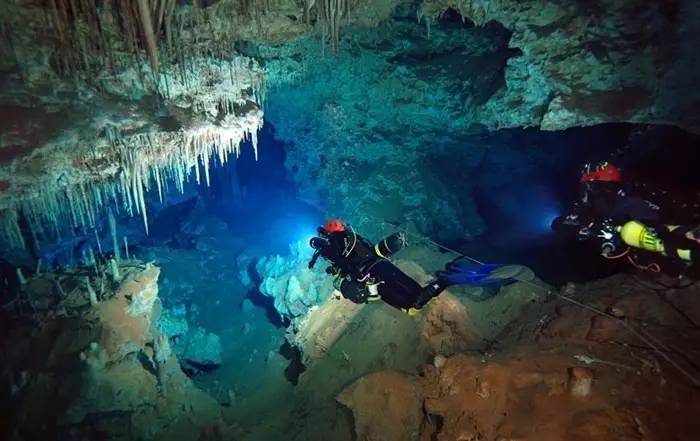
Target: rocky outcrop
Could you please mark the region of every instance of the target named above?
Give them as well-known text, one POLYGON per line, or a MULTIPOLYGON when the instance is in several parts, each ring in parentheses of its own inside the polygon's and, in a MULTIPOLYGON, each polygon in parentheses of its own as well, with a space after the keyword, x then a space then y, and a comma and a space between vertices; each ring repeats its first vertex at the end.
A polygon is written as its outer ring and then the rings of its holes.
POLYGON ((404 226, 443 240, 480 236, 484 228, 472 193, 498 190, 498 176, 476 176, 480 169, 498 170, 499 180, 528 173, 529 155, 539 156, 540 142, 536 140, 519 149, 501 150, 503 144, 512 145, 513 139, 501 141, 474 133, 517 127, 534 127, 553 130, 615 122, 673 124, 694 132, 700 128, 691 104, 697 100, 694 62, 687 48, 700 40, 695 2, 679 0, 663 5, 639 1, 567 2, 543 0, 515 1, 449 1, 431 0, 422 2, 419 11, 398 2, 391 16, 372 29, 348 27, 343 33, 340 53, 331 59, 309 56, 320 51, 316 38, 303 38, 280 45, 242 45, 244 52, 262 61, 272 88, 265 116, 276 126, 276 135, 290 143, 287 164, 301 190, 300 196, 334 216, 341 214, 370 236, 383 234, 377 220, 402 221, 404 226), (456 10, 465 18, 462 24, 456 10))
MULTIPOLYGON (((552 0, 500 1, 421 1, 419 7, 397 0, 336 2, 343 20, 330 26, 322 12, 326 2, 267 1, 161 2, 169 7, 153 8, 150 31, 135 1, 73 6, 66 0, 57 0, 53 9, 25 0, 3 4, 1 9, 7 37, 0 48, 0 60, 4 73, 0 104, 6 111, 0 157, 0 238, 14 247, 21 247, 29 232, 20 230, 20 223, 40 236, 54 234, 46 225, 95 226, 109 200, 127 213, 146 215, 144 192, 162 193, 172 180, 180 188, 187 175, 206 182, 209 157, 224 161, 246 137, 253 137, 263 121, 261 107, 266 80, 276 89, 268 101, 270 118, 284 139, 295 142, 287 161, 307 199, 334 212, 347 213, 357 225, 367 229, 375 224, 357 213, 369 213, 392 221, 400 218, 419 230, 448 240, 479 235, 484 229, 468 184, 459 193, 434 172, 433 163, 456 163, 464 174, 483 160, 487 150, 479 139, 464 141, 463 133, 490 129, 537 126, 549 130, 619 121, 673 124, 697 132, 694 49, 700 37, 697 1, 679 0, 650 5, 643 1, 560 2, 552 0), (338 57, 316 57, 328 43, 329 30, 331 41, 341 37, 338 57), (253 59, 234 54, 235 42, 245 53, 264 63, 265 77, 253 59), (455 24, 454 9, 477 27, 455 24), (434 216, 441 219, 442 228, 433 227, 434 216)), ((506 165, 504 175, 517 172, 506 165)))
POLYGON ((700 67, 691 50, 700 42, 699 8, 697 2, 682 0, 651 4, 643 0, 622 2, 608 0, 591 3, 583 0, 564 3, 552 0, 500 1, 473 0, 452 2, 441 0, 427 0, 422 3, 422 14, 431 17, 438 16, 451 6, 456 7, 463 16, 479 25, 496 20, 513 33, 508 46, 522 50, 522 56, 509 59, 505 73, 506 85, 477 111, 476 119, 493 128, 524 126, 538 126, 546 130, 558 130, 571 127, 623 121, 675 125, 697 133, 700 129, 697 112, 691 111, 698 99, 696 76, 691 74, 700 67))
POLYGON ((396 440, 415 441, 419 439, 420 431, 423 420, 422 410, 420 406, 421 400, 417 387, 413 384, 414 380, 401 373, 388 371, 375 373, 363 377, 345 389, 336 397, 337 401, 353 411, 355 422, 355 434, 360 439, 370 439, 380 441, 391 441, 396 440), (382 408, 381 412, 375 411, 382 408))
POLYGON ((240 431, 215 400, 197 388, 182 371, 165 335, 158 331, 156 325, 161 303, 157 296, 158 268, 135 261, 130 261, 119 266, 124 281, 113 281, 102 268, 83 267, 56 273, 44 273, 29 278, 15 298, 3 311, 3 327, 0 342, 4 355, 0 364, 3 387, 2 435, 4 439, 102 438, 115 439, 194 439, 216 430, 225 440, 240 435, 240 431))
POLYGON ((177 339, 173 347, 184 368, 190 373, 195 373, 201 371, 209 371, 221 365, 222 361, 222 350, 219 336, 215 334, 198 327, 190 330, 187 334, 177 339))
POLYGON ((289 342, 301 352, 303 365, 308 365, 323 357, 346 332, 358 314, 364 306, 353 303, 346 299, 333 297, 329 299, 320 305, 313 307, 303 316, 292 322, 288 330, 286 337, 289 342))
POLYGON ((57 1, 49 11, 34 2, 9 2, 0 7, 7 36, 0 50, 0 60, 7 74, 0 90, 0 106, 9 116, 4 120, 0 154, 0 239, 12 247, 22 247, 26 239, 18 224, 22 223, 42 240, 70 227, 100 227, 106 206, 143 216, 146 232, 148 228, 144 193, 152 189, 162 198, 170 185, 182 191, 185 179, 193 175, 197 181, 208 182, 209 160, 215 155, 220 163, 239 152, 240 142, 253 138, 262 124, 261 97, 265 86, 261 70, 254 61, 222 48, 215 50, 207 43, 198 46, 190 37, 195 24, 192 17, 198 13, 189 9, 168 15, 170 22, 155 30, 161 37, 159 54, 151 50, 151 32, 139 28, 145 22, 129 8, 137 2, 86 3, 76 6, 73 2, 57 1))
MULTIPOLYGON (((384 371, 363 376, 340 394, 342 403, 354 411, 356 432, 374 439, 399 440, 416 436, 396 432, 394 415, 404 415, 407 427, 420 430, 420 439, 449 440, 638 440, 665 439, 694 440, 700 431, 695 415, 700 409, 700 401, 695 391, 698 379, 697 362, 698 308, 679 309, 695 296, 700 288, 680 282, 674 290, 663 290, 652 281, 626 276, 618 276, 582 286, 567 285, 560 294, 573 301, 554 296, 534 308, 524 309, 513 320, 502 326, 497 341, 489 343, 477 353, 467 350, 449 357, 439 354, 416 375, 384 371), (384 420, 370 417, 378 414, 390 416, 384 420), (416 408, 422 410, 418 422, 415 415, 416 408)), ((490 320, 493 308, 479 310, 490 320)), ((669 280, 658 280, 663 284, 674 283, 669 280)), ((484 302, 497 302, 496 297, 484 302)))
MULTIPOLYGON (((313 249, 304 240, 290 246, 290 254, 285 256, 277 255, 261 258, 255 262, 253 278, 260 281, 258 288, 262 294, 272 299, 275 308, 282 318, 291 319, 305 315, 311 308, 320 304, 330 297, 332 290, 332 278, 323 271, 324 263, 320 262, 313 270, 308 268, 308 263, 313 253, 313 249)), ((240 278, 245 281, 249 280, 251 268, 245 260, 242 265, 240 278)))

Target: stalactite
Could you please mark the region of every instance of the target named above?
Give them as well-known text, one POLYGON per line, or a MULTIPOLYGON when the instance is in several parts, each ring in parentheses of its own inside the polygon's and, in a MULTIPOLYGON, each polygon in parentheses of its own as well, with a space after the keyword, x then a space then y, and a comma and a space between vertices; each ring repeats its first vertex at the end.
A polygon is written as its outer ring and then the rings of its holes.
POLYGON ((108 212, 108 221, 110 233, 112 239, 113 251, 115 259, 118 261, 120 260, 119 244, 117 239, 117 235, 116 220, 113 212, 110 209, 108 212))
POLYGON ((96 242, 98 249, 98 255, 100 255, 100 256, 104 254, 103 251, 100 240, 99 235, 96 228, 95 227, 94 231, 96 242))
POLYGON ((144 186, 141 181, 141 177, 137 175, 138 177, 138 183, 137 187, 138 195, 138 199, 146 233, 147 235, 149 234, 148 219, 145 202, 144 193, 144 186))
POLYGON ((160 170, 157 166, 153 168, 154 178, 155 180, 158 193, 159 200, 162 204, 163 200, 163 190, 161 180, 160 170))
MULTIPOLYGON (((238 109, 247 107, 250 100, 260 101, 264 95, 264 81, 259 68, 248 60, 238 57, 233 57, 224 61, 194 57, 204 51, 195 51, 190 47, 177 47, 183 62, 180 66, 164 64, 160 76, 160 92, 165 99, 192 93, 192 110, 200 112, 208 120, 189 129, 184 129, 177 133, 144 129, 147 134, 125 135, 113 122, 106 125, 99 145, 92 145, 87 158, 91 161, 102 161, 105 150, 118 159, 113 183, 104 183, 113 176, 90 177, 95 181, 81 181, 83 174, 69 172, 37 193, 37 197, 28 197, 11 209, 5 209, 0 215, 0 236, 13 246, 24 247, 24 238, 16 217, 22 216, 32 236, 53 234, 58 237, 68 231, 80 228, 88 232, 92 228, 99 252, 103 252, 96 226, 105 210, 133 215, 134 210, 143 216, 145 230, 149 229, 145 197, 152 186, 157 188, 159 200, 163 200, 172 180, 178 190, 184 192, 185 183, 194 173, 201 182, 200 164, 204 169, 204 180, 210 185, 210 161, 214 154, 223 165, 231 154, 240 155, 240 142, 246 139, 252 140, 257 160, 257 131, 261 123, 260 114, 237 115, 238 109), (220 82, 210 89, 199 91, 203 71, 217 75, 220 82)), ((61 25, 68 45, 82 41, 82 47, 91 52, 90 57, 111 52, 100 41, 80 37, 97 31, 98 12, 91 10, 92 2, 84 0, 74 0, 75 9, 65 0, 56 0, 55 27, 61 25), (76 14, 81 14, 85 34, 77 33, 71 26, 76 14)), ((118 13, 130 17, 122 24, 126 42, 131 38, 129 29, 135 18, 128 12, 134 0, 113 3, 115 9, 99 14, 118 13)), ((222 45, 205 51, 212 56, 217 56, 217 51, 225 51, 222 45)), ((70 64, 80 59, 66 53, 65 63, 70 64)), ((84 62, 82 66, 66 68, 72 72, 86 67, 84 62)), ((113 243, 115 254, 120 249, 113 243)))
MULTIPOLYGON (((316 6, 317 25, 321 28, 322 44, 322 55, 325 50, 326 39, 330 39, 331 48, 333 53, 339 52, 340 32, 340 22, 349 15, 350 9, 350 0, 305 0, 306 11, 310 11, 312 7, 316 6)), ((309 16, 311 12, 306 12, 309 16)))
POLYGON ((125 257, 128 261, 130 258, 130 256, 128 243, 127 236, 124 236, 123 239, 124 245, 125 257))

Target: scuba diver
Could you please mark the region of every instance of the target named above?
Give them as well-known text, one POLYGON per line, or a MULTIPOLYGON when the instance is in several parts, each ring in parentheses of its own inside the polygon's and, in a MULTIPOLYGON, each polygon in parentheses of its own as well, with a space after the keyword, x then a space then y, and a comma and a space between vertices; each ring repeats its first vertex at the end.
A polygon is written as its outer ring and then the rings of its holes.
POLYGON ((696 263, 700 254, 700 210, 698 202, 681 201, 677 194, 661 188, 642 183, 624 182, 621 170, 609 162, 604 162, 594 165, 586 164, 580 178, 581 198, 572 208, 569 214, 555 219, 551 228, 558 233, 569 236, 574 236, 583 241, 596 241, 601 255, 608 259, 627 258, 635 267, 661 273, 661 264, 674 271, 682 271, 696 263))
POLYGON ((405 233, 401 232, 393 234, 373 245, 368 241, 339 219, 331 219, 318 229, 319 236, 310 239, 310 246, 316 250, 308 265, 312 269, 320 256, 332 264, 325 269, 328 274, 335 276, 334 287, 346 298, 355 303, 364 303, 375 300, 382 300, 392 306, 412 315, 449 286, 465 284, 482 286, 506 283, 515 280, 512 268, 501 265, 485 264, 478 265, 455 261, 448 264, 445 271, 438 272, 435 279, 423 286, 395 266, 388 258, 407 245, 405 233))

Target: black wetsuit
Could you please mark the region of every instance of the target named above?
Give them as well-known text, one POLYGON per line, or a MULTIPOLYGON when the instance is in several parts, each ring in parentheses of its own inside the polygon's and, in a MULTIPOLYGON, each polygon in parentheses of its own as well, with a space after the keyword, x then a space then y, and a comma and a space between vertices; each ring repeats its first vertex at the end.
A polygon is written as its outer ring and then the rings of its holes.
MULTIPOLYGON (((690 249, 693 257, 700 256, 700 243, 689 239, 684 235, 690 230, 697 227, 700 220, 700 202, 690 197, 682 198, 677 194, 668 190, 653 187, 647 184, 639 184, 608 182, 591 182, 583 185, 583 194, 581 200, 573 208, 571 214, 556 220, 552 227, 559 231, 567 231, 578 234, 581 239, 596 239, 605 256, 607 250, 614 253, 616 246, 624 245, 613 228, 634 219, 654 229, 664 244, 667 256, 676 256, 675 249, 690 249), (671 231, 664 225, 687 225, 671 231)), ((665 260, 674 264, 686 265, 673 258, 668 258, 656 253, 642 253, 641 258, 648 261, 665 260)), ((698 259, 692 258, 696 264, 698 259)))
POLYGON ((376 247, 352 230, 327 234, 322 237, 311 239, 317 251, 309 265, 312 268, 318 256, 323 257, 333 264, 325 271, 339 276, 341 280, 337 287, 344 297, 356 303, 364 303, 378 296, 387 303, 399 309, 420 308, 447 287, 449 283, 437 280, 423 287, 385 258, 400 249, 400 242, 395 234, 381 241, 376 247))

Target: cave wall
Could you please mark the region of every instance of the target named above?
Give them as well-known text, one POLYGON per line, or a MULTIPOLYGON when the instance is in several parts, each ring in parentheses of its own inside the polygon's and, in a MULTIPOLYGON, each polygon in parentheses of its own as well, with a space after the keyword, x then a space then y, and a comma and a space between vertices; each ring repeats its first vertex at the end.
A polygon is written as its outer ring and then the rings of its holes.
MULTIPOLYGON (((277 0, 224 0, 180 4, 172 1, 150 2, 150 21, 135 0, 94 4, 57 1, 54 6, 27 0, 15 0, 0 7, 4 38, 1 45, 3 134, 0 158, 0 205, 3 240, 20 247, 27 233, 60 224, 91 227, 104 200, 113 200, 129 214, 144 214, 142 192, 162 192, 169 181, 180 186, 187 175, 206 183, 208 157, 215 153, 224 161, 245 137, 254 137, 261 124, 266 85, 270 88, 265 108, 283 140, 293 142, 288 164, 305 198, 331 213, 342 214, 361 226, 374 223, 364 213, 391 220, 401 219, 423 232, 470 238, 484 231, 467 184, 456 193, 440 170, 444 163, 460 163, 468 180, 487 149, 483 141, 466 135, 511 127, 534 127, 553 130, 611 122, 666 123, 697 132, 697 59, 693 53, 700 35, 697 2, 678 0, 649 5, 646 1, 456 1, 340 0, 336 2, 277 0), (342 10, 339 22, 326 20, 324 9, 333 3, 342 10)), ((501 167, 498 172, 512 173, 511 167, 501 167)))
POLYGON ((479 119, 491 127, 539 126, 546 130, 558 130, 570 127, 621 121, 676 125, 692 132, 698 132, 698 115, 692 109, 698 101, 697 83, 698 59, 691 54, 700 39, 700 8, 697 2, 681 0, 662 2, 630 1, 568 1, 538 0, 516 1, 499 0, 493 1, 478 0, 460 1, 429 0, 422 3, 422 13, 428 17, 437 17, 449 6, 455 6, 465 17, 480 25, 495 19, 513 33, 508 46, 522 50, 523 56, 511 60, 506 71, 507 86, 479 111, 479 119))

